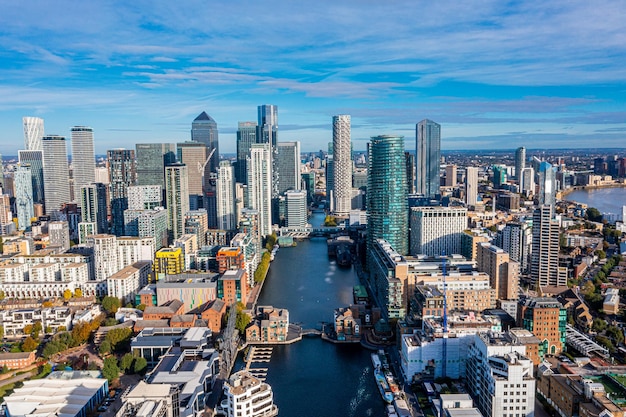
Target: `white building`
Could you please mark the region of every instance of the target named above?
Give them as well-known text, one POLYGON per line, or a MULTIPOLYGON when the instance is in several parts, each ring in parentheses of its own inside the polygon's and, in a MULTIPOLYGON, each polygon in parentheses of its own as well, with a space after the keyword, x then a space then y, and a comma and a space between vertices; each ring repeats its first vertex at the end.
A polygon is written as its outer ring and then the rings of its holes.
POLYGON ((89 185, 95 182, 95 156, 93 130, 91 127, 79 126, 73 126, 71 130, 72 167, 74 183, 74 201, 80 201, 80 191, 82 187, 89 185))
POLYGON ((61 248, 61 252, 64 252, 70 248, 70 236, 69 225, 67 221, 52 221, 48 223, 49 237, 49 242, 51 246, 58 246, 61 248))
POLYGON ((308 218, 307 197, 306 191, 290 190, 285 193, 286 205, 286 216, 285 223, 286 227, 307 227, 308 218))
POLYGON ((513 417, 518 416, 533 417, 535 404, 535 380, 533 376, 533 362, 525 356, 526 352, 525 345, 513 342, 506 334, 488 333, 482 333, 475 336, 468 353, 467 363, 468 362, 466 379, 469 392, 474 398, 479 409, 485 416, 494 416, 513 417))
POLYGON ((128 210, 150 210, 155 208, 161 206, 162 196, 162 189, 160 185, 137 185, 127 187, 128 199, 128 210))
POLYGON ((44 159, 43 172, 45 199, 45 210, 46 214, 51 215, 53 219, 60 219, 60 210, 63 205, 71 201, 70 193, 69 172, 66 142, 66 138, 62 136, 51 135, 42 137, 42 146, 44 159))
POLYGON ((155 239, 152 237, 126 237, 117 237, 118 261, 118 270, 138 262, 152 262, 156 250, 155 239))
POLYGON ((36 150, 34 151, 42 150, 42 138, 44 134, 44 119, 37 117, 23 117, 24 136, 25 148, 27 150, 36 150))
POLYGON ((151 270, 151 262, 138 262, 125 267, 109 277, 107 280, 107 289, 108 295, 122 300, 124 304, 135 301, 135 296, 141 288, 148 284, 149 274, 151 270))
POLYGON ((217 195, 217 221, 218 229, 227 230, 232 230, 236 229, 235 197, 235 185, 234 170, 230 162, 231 161, 221 161, 218 168, 217 187, 216 193, 217 195))
POLYGON ((250 155, 247 160, 248 172, 248 183, 247 202, 246 207, 258 211, 258 225, 261 236, 266 236, 272 234, 272 172, 271 145, 266 143, 251 144, 250 155))
POLYGON ((429 256, 437 256, 461 253, 461 237, 464 230, 467 229, 467 209, 463 208, 449 207, 412 207, 410 219, 411 230, 410 235, 411 255, 423 254, 429 256))
POLYGON ((478 167, 466 167, 465 188, 465 201, 467 206, 476 206, 478 199, 478 167))
POLYGON ((278 415, 278 409, 273 402, 273 393, 269 384, 263 382, 259 379, 246 371, 239 371, 231 376, 224 386, 224 394, 226 398, 220 405, 221 410, 226 413, 227 417, 268 417, 278 415))
POLYGON ((185 270, 195 269, 191 267, 194 262, 196 253, 199 248, 197 235, 193 234, 184 234, 173 242, 172 246, 176 248, 178 247, 182 248, 184 258, 185 266, 185 270))
POLYGON ((6 310, 0 311, 0 315, 4 329, 4 334, 8 337, 25 335, 24 330, 25 326, 31 326, 36 322, 41 322, 43 333, 52 334, 64 329, 71 330, 72 326, 72 314, 69 307, 54 307, 56 308, 6 310))
POLYGON ((94 248, 94 262, 95 280, 100 281, 105 280, 119 270, 118 251, 117 239, 115 235, 103 234, 96 235, 87 236, 87 245, 94 248))
POLYGON ((351 135, 351 119, 350 115, 338 115, 333 117, 333 157, 334 165, 333 170, 334 182, 334 213, 340 216, 348 216, 352 207, 351 202, 352 194, 352 158, 351 135))
POLYGON ((190 209, 189 198, 188 167, 184 164, 173 164, 165 167, 166 204, 168 216, 168 227, 170 234, 170 238, 173 240, 184 234, 184 227, 185 215, 190 209))

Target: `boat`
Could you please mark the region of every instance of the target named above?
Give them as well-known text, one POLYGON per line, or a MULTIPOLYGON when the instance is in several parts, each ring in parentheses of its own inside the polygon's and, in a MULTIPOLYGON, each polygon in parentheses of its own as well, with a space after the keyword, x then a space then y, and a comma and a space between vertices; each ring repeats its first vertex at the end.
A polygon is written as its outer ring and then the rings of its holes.
POLYGON ((391 405, 394 399, 394 395, 390 387, 384 372, 382 366, 380 359, 377 353, 371 353, 372 362, 374 367, 374 374, 380 394, 384 401, 391 405))
POLYGON ((337 264, 342 267, 349 267, 352 263, 352 255, 350 251, 350 247, 346 245, 339 245, 336 250, 336 256, 337 264))

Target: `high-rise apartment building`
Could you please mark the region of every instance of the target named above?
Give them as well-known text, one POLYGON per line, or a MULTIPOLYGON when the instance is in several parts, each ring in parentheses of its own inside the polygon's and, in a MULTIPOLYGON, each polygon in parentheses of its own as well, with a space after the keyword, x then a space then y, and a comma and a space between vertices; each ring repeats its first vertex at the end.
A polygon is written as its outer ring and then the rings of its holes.
POLYGON ((278 191, 280 195, 284 194, 287 190, 297 190, 301 188, 301 178, 300 173, 301 169, 300 156, 300 142, 296 141, 292 142, 277 142, 276 162, 275 166, 278 171, 277 180, 278 178, 278 191))
POLYGON ((39 151, 43 150, 42 139, 44 135, 44 120, 38 117, 23 117, 24 138, 25 142, 25 147, 27 151, 39 151))
POLYGON ((467 209, 455 207, 411 207, 410 224, 411 227, 410 238, 411 255, 423 254, 429 256, 436 256, 457 254, 461 254, 461 237, 464 230, 467 229, 467 209))
POLYGON ((87 237, 87 245, 93 248, 94 258, 95 281, 100 281, 105 280, 119 270, 117 239, 114 235, 106 234, 95 234, 87 237))
POLYGON ((515 153, 515 178, 520 181, 522 177, 522 173, 525 167, 526 161, 526 147, 518 147, 515 153))
MULTIPOLYGON (((407 181, 407 191, 409 195, 416 193, 415 183, 416 179, 415 154, 413 152, 405 151, 405 158, 407 181)), ((359 188, 354 186, 353 186, 355 188, 359 188)))
POLYGON ((247 159, 249 155, 251 145, 257 142, 257 122, 245 121, 247 122, 239 122, 238 124, 236 148, 237 152, 237 160, 235 169, 236 177, 236 182, 246 184, 247 182, 247 159))
POLYGON ((496 290, 496 295, 499 300, 517 300, 519 295, 519 263, 510 260, 509 254, 502 249, 489 243, 481 243, 478 245, 477 258, 477 269, 481 272, 485 272, 490 278, 490 284, 492 288, 496 290))
POLYGON ((43 165, 43 150, 34 150, 30 151, 24 150, 18 150, 18 160, 20 165, 26 166, 30 167, 32 183, 32 198, 34 204, 42 204, 44 201, 44 188, 43 165))
POLYGON ((137 162, 137 185, 159 185, 163 191, 165 188, 164 178, 165 166, 176 162, 176 145, 172 143, 140 143, 135 146, 137 162))
POLYGON ((368 184, 367 189, 368 235, 368 251, 372 247, 375 239, 385 239, 400 255, 406 255, 409 249, 408 234, 408 214, 407 185, 404 152, 404 141, 402 136, 395 136, 386 135, 373 137, 368 144, 368 184))
POLYGON ((445 170, 446 175, 445 176, 445 186, 448 187, 455 187, 457 182, 457 166, 455 165, 446 165, 445 170))
POLYGON ((519 263, 520 267, 520 272, 524 273, 528 273, 530 262, 530 258, 532 239, 532 227, 527 222, 509 222, 503 229, 499 231, 496 240, 496 245, 501 248, 510 255, 511 260, 519 263))
POLYGON ((219 145, 217 124, 213 118, 203 111, 201 114, 196 117, 192 123, 191 136, 191 141, 198 142, 205 144, 209 153, 214 150, 211 159, 207 165, 209 172, 216 172, 219 161, 219 145))
POLYGON ((294 227, 303 228, 307 226, 308 217, 307 216, 308 211, 307 206, 307 196, 305 191, 295 190, 290 190, 285 193, 286 208, 285 223, 286 227, 294 227))
POLYGON ((94 183, 84 186, 80 190, 80 203, 82 222, 95 224, 95 234, 107 233, 108 229, 107 212, 107 189, 105 185, 100 183, 94 183))
POLYGON ((327 154, 325 162, 326 194, 326 199, 328 203, 328 207, 331 212, 334 212, 335 208, 334 207, 335 200, 334 195, 334 158, 332 154, 327 154))
POLYGON ((545 161, 542 161, 539 166, 538 176, 539 178, 539 184, 538 205, 549 205, 553 210, 556 203, 556 177, 555 168, 549 163, 545 161))
POLYGON ((195 234, 198 239, 198 246, 201 248, 207 244, 206 233, 208 229, 208 222, 207 213, 205 209, 199 209, 197 210, 191 210, 186 213, 185 218, 185 234, 195 234))
POLYGON ((550 285, 567 285, 566 279, 561 279, 559 275, 558 255, 559 253, 559 223, 553 219, 553 212, 551 207, 547 205, 542 205, 533 212, 532 244, 530 269, 532 281, 536 289, 550 285))
POLYGON ((535 175, 533 167, 526 167, 521 170, 520 186, 521 192, 527 196, 534 195, 535 193, 535 175))
POLYGON ((125 235, 130 236, 134 236, 142 238, 153 238, 156 251, 168 245, 169 236, 168 229, 168 215, 166 210, 162 207, 158 207, 153 209, 135 210, 124 210, 125 235))
POLYGON ((272 233, 272 162, 271 147, 269 143, 260 143, 251 145, 250 154, 247 161, 248 171, 248 183, 247 202, 246 207, 257 211, 259 216, 259 230, 262 237, 272 233))
POLYGON ((271 168, 272 181, 271 186, 272 201, 273 206, 272 210, 278 210, 278 202, 277 200, 279 195, 278 186, 278 170, 276 166, 277 151, 278 115, 278 110, 276 105, 261 105, 257 107, 258 119, 257 133, 256 136, 257 143, 266 143, 270 144, 271 168))
POLYGON ((478 167, 466 167, 465 186, 465 202, 467 206, 474 206, 477 204, 478 194, 478 167))
POLYGON ((67 153, 66 138, 62 136, 52 135, 42 137, 43 159, 43 174, 45 194, 45 208, 46 214, 50 215, 53 219, 59 219, 62 206, 70 201, 69 170, 67 153))
POLYGON ((31 169, 29 165, 24 165, 18 164, 14 172, 15 204, 19 230, 27 230, 31 225, 31 220, 34 216, 32 181, 31 169))
POLYGON ((57 246, 61 248, 61 252, 64 252, 70 248, 70 234, 69 225, 67 221, 52 221, 48 223, 49 243, 52 246, 57 246))
POLYGON ((161 206, 162 198, 162 190, 160 185, 136 185, 127 187, 128 201, 128 210, 150 210, 161 206))
POLYGON ((507 181, 507 167, 504 165, 495 165, 492 167, 493 175, 493 181, 492 181, 494 189, 500 189, 507 181))
POLYGON ((204 207, 204 196, 208 190, 211 171, 210 163, 206 162, 209 155, 209 150, 204 142, 196 142, 190 141, 177 144, 178 161, 187 165, 188 169, 189 193, 189 205, 192 210, 204 207))
POLYGON ((348 216, 351 210, 352 184, 352 158, 351 135, 351 119, 350 115, 338 115, 333 117, 333 157, 334 167, 333 171, 334 181, 334 213, 340 217, 348 216))
POLYGON ((423 195, 428 198, 436 198, 439 193, 440 177, 439 173, 441 154, 440 150, 441 132, 441 126, 430 120, 426 119, 419 122, 416 126, 416 169, 417 193, 423 195))
POLYGON ((73 126, 71 130, 72 168, 73 172, 74 186, 75 194, 73 200, 80 201, 80 191, 82 187, 95 182, 95 156, 93 130, 91 127, 79 126, 73 126))
POLYGON ((188 188, 188 167, 184 164, 179 163, 170 165, 165 168, 166 197, 166 201, 168 216, 168 222, 171 241, 177 239, 184 234, 184 230, 185 214, 190 210, 188 197, 189 193, 188 188))
POLYGON ((109 172, 110 202, 111 206, 111 232, 118 237, 124 235, 124 210, 128 209, 128 201, 127 188, 132 185, 135 185, 137 176, 136 171, 135 154, 134 150, 120 149, 107 150, 107 161, 109 172))
POLYGON ((217 179, 216 201, 217 205, 217 223, 218 229, 225 230, 234 230, 237 228, 235 206, 235 186, 234 169, 229 161, 221 161, 218 168, 217 179))

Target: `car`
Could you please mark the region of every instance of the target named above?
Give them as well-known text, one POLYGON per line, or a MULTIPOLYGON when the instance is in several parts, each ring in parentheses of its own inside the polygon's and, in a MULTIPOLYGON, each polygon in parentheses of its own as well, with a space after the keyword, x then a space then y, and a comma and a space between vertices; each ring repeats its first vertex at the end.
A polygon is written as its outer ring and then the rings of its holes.
POLYGON ((103 412, 107 410, 107 406, 106 405, 102 405, 96 409, 98 410, 96 411, 103 412))

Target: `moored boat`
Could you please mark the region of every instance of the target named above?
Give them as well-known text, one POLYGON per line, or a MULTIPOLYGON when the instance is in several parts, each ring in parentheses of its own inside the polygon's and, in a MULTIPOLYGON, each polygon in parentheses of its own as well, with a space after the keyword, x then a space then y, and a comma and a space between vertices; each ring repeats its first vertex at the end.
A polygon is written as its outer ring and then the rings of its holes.
POLYGON ((389 404, 393 402, 394 396, 386 377, 384 372, 382 366, 380 359, 377 353, 371 353, 372 362, 374 367, 374 373, 379 391, 383 400, 389 404))

